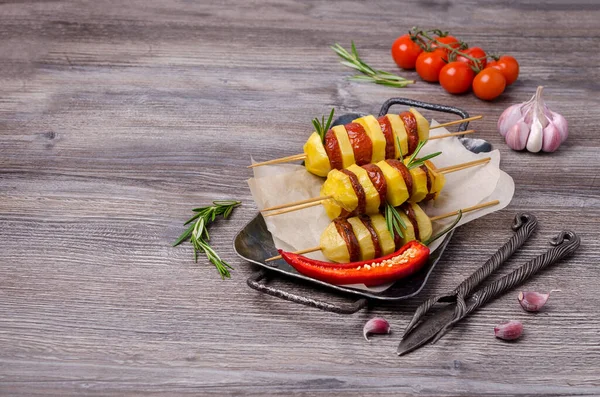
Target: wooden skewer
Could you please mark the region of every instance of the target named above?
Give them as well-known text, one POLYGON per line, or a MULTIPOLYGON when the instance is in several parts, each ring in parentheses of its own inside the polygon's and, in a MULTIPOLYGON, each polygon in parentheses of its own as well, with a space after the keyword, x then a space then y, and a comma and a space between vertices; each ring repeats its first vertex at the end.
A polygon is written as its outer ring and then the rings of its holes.
POLYGON ((487 163, 491 160, 491 157, 487 157, 477 160, 473 161, 455 165, 446 167, 444 168, 438 169, 435 171, 443 174, 446 174, 462 170, 479 165, 487 163))
MULTIPOLYGON (((309 253, 319 251, 321 250, 321 247, 319 246, 315 247, 314 247, 306 249, 293 252, 295 254, 301 255, 307 253, 309 253)), ((267 262, 275 260, 282 259, 282 257, 281 255, 277 255, 269 258, 264 261, 267 262)))
MULTIPOLYGON (((290 162, 295 161, 302 160, 306 159, 307 155, 303 153, 290 156, 280 158, 257 163, 247 166, 247 168, 252 168, 265 165, 269 165, 290 162)), ((462 119, 461 119, 441 124, 431 127, 430 130, 449 126, 475 120, 481 119, 484 116, 480 115, 462 119)), ((475 132, 474 130, 470 130, 466 131, 445 134, 429 138, 432 140, 439 139, 459 135, 469 134, 475 132)))
MULTIPOLYGON (((267 214, 263 214, 264 217, 277 215, 319 205, 322 201, 333 198, 333 195, 323 196, 315 197, 290 203, 283 204, 263 209, 261 212, 266 212, 274 210, 279 210, 267 214)), ((458 164, 436 170, 437 173, 447 174, 465 169, 489 162, 491 160, 490 156, 485 158, 465 163, 458 164)))
POLYGON ((444 134, 435 136, 434 137, 430 137, 429 140, 433 140, 445 138, 454 136, 458 136, 462 135, 471 134, 475 132, 475 130, 465 130, 467 131, 462 131, 451 133, 444 134))
POLYGON ((258 166, 276 164, 290 162, 299 160, 303 160, 306 158, 306 154, 302 153, 303 154, 298 154, 290 156, 280 158, 266 161, 252 164, 252 165, 247 166, 247 168, 253 168, 258 166))
POLYGON ((462 119, 457 120, 441 124, 431 127, 430 126, 430 130, 450 126, 457 124, 460 124, 464 122, 472 121, 477 120, 483 118, 483 115, 479 115, 477 116, 473 116, 468 118, 462 119))
MULTIPOLYGON (((325 200, 333 197, 333 195, 329 195, 325 196, 320 196, 298 201, 293 203, 292 205, 297 205, 315 202, 325 200)), ((287 208, 291 205, 289 203, 265 208, 260 211, 262 212, 276 210, 284 208, 287 208)))
MULTIPOLYGON (((469 212, 470 212, 491 206, 493 206, 498 204, 501 202, 498 200, 494 200, 488 202, 465 208, 461 210, 463 214, 469 212)), ((432 217, 431 216, 430 221, 434 222, 434 221, 457 215, 459 214, 459 211, 454 211, 449 213, 432 217)))
POLYGON ((286 208, 271 212, 266 213, 268 214, 263 214, 263 217, 268 217, 295 211, 311 207, 320 205, 321 203, 324 199, 319 197, 320 198, 314 198, 319 200, 318 201, 299 205, 294 205, 286 208))
MULTIPOLYGON (((498 200, 494 200, 488 202, 465 208, 460 210, 463 214, 499 204, 501 202, 498 200)), ((459 210, 451 212, 442 215, 431 217, 430 220, 432 222, 442 219, 457 215, 459 214, 459 210)), ((321 250, 321 246, 317 246, 293 252, 295 254, 302 254, 314 252, 321 250)), ((265 260, 267 262, 283 258, 280 254, 276 256, 272 257, 265 260)))

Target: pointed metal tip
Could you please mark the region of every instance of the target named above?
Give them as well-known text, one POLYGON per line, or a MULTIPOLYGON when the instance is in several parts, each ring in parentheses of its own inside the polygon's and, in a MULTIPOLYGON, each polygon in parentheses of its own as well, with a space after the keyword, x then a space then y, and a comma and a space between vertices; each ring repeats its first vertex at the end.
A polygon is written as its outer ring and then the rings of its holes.
POLYGON ((409 323, 405 329, 403 334, 403 338, 405 337, 412 331, 416 328, 417 320, 417 319, 413 317, 413 318, 410 323, 409 323))
POLYGON ((415 350, 420 347, 427 342, 426 341, 426 340, 417 341, 408 339, 403 339, 400 343, 397 349, 397 354, 398 356, 402 356, 407 354, 415 350))

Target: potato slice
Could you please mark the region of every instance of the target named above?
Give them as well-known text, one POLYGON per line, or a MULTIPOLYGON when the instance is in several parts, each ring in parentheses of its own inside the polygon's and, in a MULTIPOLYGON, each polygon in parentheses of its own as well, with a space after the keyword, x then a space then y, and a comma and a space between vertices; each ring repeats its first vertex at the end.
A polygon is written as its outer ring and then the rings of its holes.
POLYGON ((433 178, 432 188, 430 193, 434 193, 434 199, 438 198, 444 186, 446 181, 445 179, 445 175, 440 173, 436 171, 436 167, 431 161, 427 160, 425 164, 430 171, 430 173, 433 178))
POLYGON ((427 184, 427 176, 425 172, 419 167, 408 170, 411 174, 413 181, 413 186, 412 193, 408 201, 411 202, 420 202, 425 198, 428 193, 427 184))
POLYGON ((362 126, 372 142, 372 157, 371 162, 374 163, 385 159, 385 154, 386 142, 385 137, 377 120, 374 116, 370 115, 356 119, 352 122, 357 123, 362 126))
POLYGON ((429 139, 429 123, 426 118, 419 113, 416 109, 410 107, 409 112, 413 114, 417 122, 417 127, 418 131, 419 141, 425 141, 429 139))
POLYGON ((387 186, 386 200, 393 206, 398 206, 407 201, 410 196, 403 178, 400 172, 391 166, 386 161, 382 161, 376 164, 383 172, 387 186))
POLYGON ((371 235, 360 219, 356 217, 352 217, 347 219, 347 220, 351 225, 354 233, 358 241, 360 249, 361 255, 360 260, 369 260, 374 258, 375 250, 371 235))
POLYGON ((342 157, 343 168, 346 168, 355 163, 354 153, 348 135, 347 131, 343 125, 339 125, 331 128, 338 142, 338 143, 342 157))
POLYGON ((379 214, 371 215, 370 217, 373 227, 377 234, 383 256, 393 253, 395 250, 395 243, 393 238, 391 234, 387 228, 387 224, 384 217, 379 214))
POLYGON ((359 181, 365 192, 366 200, 366 209, 365 207, 366 214, 375 214, 379 212, 379 208, 381 204, 379 195, 371 180, 368 175, 367 171, 361 167, 356 165, 352 165, 346 170, 350 171, 356 175, 359 181))
POLYGON ((400 159, 405 156, 408 152, 408 136, 404 124, 398 114, 387 114, 386 116, 389 121, 395 136, 398 139, 395 139, 396 159, 400 159), (398 142, 400 142, 400 146, 398 146, 398 142))
POLYGON ((432 224, 429 217, 427 215, 421 208, 420 206, 414 203, 410 203, 411 206, 414 212, 418 227, 419 233, 420 241, 425 241, 432 237, 432 224))
MULTIPOLYGON (((322 204, 327 214, 330 219, 334 219, 340 216, 342 211, 342 207, 336 203, 336 201, 332 199, 329 199, 322 202, 322 204)), ((320 191, 320 196, 327 196, 331 195, 335 193, 333 189, 333 184, 328 184, 324 183, 320 191)))
POLYGON ((334 223, 332 222, 323 232, 320 238, 320 245, 322 253, 328 260, 339 263, 348 263, 350 260, 350 255, 344 239, 338 232, 334 223))
POLYGON ((320 136, 315 132, 313 132, 303 147, 304 153, 306 154, 305 165, 307 171, 319 176, 323 177, 327 176, 331 168, 328 156, 326 152, 320 136))
POLYGON ((407 215, 405 214, 401 211, 399 211, 399 214, 401 218, 406 226, 406 228, 402 230, 403 234, 402 243, 403 245, 407 243, 416 239, 415 234, 414 227, 411 222, 407 215))

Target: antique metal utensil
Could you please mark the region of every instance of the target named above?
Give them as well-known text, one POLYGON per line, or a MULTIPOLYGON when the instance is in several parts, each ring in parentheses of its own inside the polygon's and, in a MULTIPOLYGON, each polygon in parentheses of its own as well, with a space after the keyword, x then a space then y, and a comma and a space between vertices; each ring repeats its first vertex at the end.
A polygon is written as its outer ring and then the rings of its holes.
POLYGON ((513 226, 516 234, 493 255, 488 261, 455 289, 451 292, 433 297, 424 302, 416 311, 406 330, 397 352, 402 355, 414 350, 431 341, 435 342, 440 338, 456 323, 508 290, 520 284, 539 271, 574 252, 580 246, 580 239, 576 234, 570 231, 562 231, 549 241, 554 247, 505 276, 477 291, 473 292, 476 287, 504 263, 531 235, 537 226, 537 220, 532 214, 522 213, 516 216, 513 226), (425 320, 420 321, 432 308, 437 302, 453 302, 425 320))

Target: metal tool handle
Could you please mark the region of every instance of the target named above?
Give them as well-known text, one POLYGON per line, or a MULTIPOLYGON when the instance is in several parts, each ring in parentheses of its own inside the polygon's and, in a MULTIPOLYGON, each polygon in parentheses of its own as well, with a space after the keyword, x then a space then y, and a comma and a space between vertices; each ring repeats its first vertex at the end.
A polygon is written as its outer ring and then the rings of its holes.
POLYGON ((252 275, 247 280, 247 285, 256 290, 282 299, 330 312, 342 314, 351 314, 357 312, 367 305, 368 301, 365 297, 357 300, 351 304, 343 306, 339 306, 326 302, 298 295, 268 286, 259 282, 268 275, 267 274, 266 270, 262 269, 252 275))
POLYGON ((475 289, 484 280, 496 270, 522 246, 530 237, 537 227, 538 223, 537 219, 534 215, 527 213, 518 213, 515 217, 512 228, 516 233, 499 249, 493 254, 483 266, 478 269, 470 276, 461 283, 453 292, 458 296, 465 297, 472 293, 475 289))
MULTIPOLYGON (((443 302, 456 301, 456 319, 461 318, 467 309, 465 298, 485 279, 505 262, 528 239, 537 227, 537 219, 534 215, 527 213, 518 213, 515 217, 512 227, 516 232, 503 246, 494 253, 487 262, 459 285, 453 291, 436 295, 423 302, 417 309, 405 330, 405 334, 411 332, 422 317, 429 311, 432 306, 438 302, 443 302)), ((442 335, 446 332, 451 323, 443 331, 442 335)))
MULTIPOLYGON (((436 111, 450 113, 458 115, 463 118, 469 118, 469 113, 461 109, 445 105, 435 104, 404 98, 396 97, 398 98, 391 98, 383 103, 379 115, 379 117, 386 115, 389 111, 390 107, 394 105, 402 105, 421 108, 436 111)), ((468 122, 459 124, 458 131, 465 131, 468 127, 468 122)))
POLYGON ((469 306, 461 318, 465 317, 481 306, 510 289, 520 284, 539 271, 572 253, 580 246, 580 239, 573 231, 562 231, 555 237, 550 240, 550 244, 556 246, 546 252, 523 265, 514 271, 492 283, 476 293, 471 297, 469 306))

